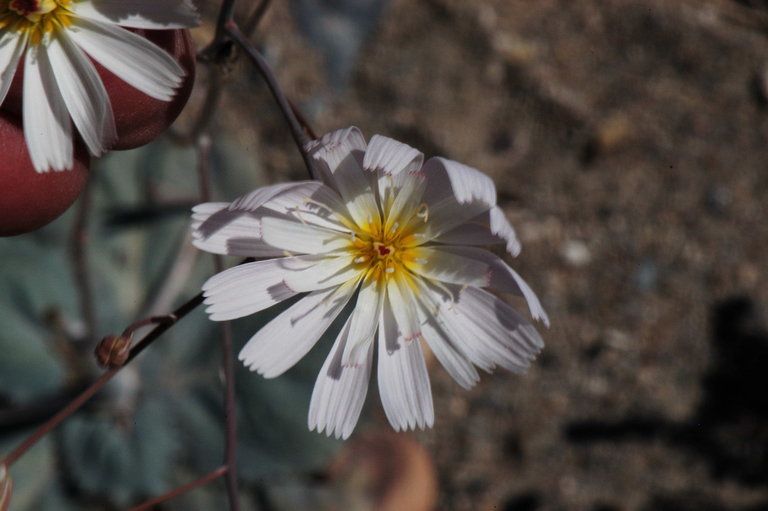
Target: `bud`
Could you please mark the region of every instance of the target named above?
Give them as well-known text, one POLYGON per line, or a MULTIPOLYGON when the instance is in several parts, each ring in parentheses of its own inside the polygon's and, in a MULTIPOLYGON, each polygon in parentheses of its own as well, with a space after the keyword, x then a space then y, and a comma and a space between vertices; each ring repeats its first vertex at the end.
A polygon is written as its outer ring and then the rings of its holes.
POLYGON ((0 236, 12 236, 35 230, 47 224, 63 213, 76 199, 87 182, 90 161, 87 151, 81 142, 75 142, 73 168, 69 170, 40 173, 36 172, 33 166, 25 143, 21 120, 9 112, 0 109, 0 236))
POLYGON ((103 367, 111 369, 122 367, 127 361, 129 357, 132 340, 132 336, 117 336, 111 335, 102 339, 97 346, 95 350, 95 355, 98 363, 103 367))
POLYGON ((0 464, 0 511, 5 511, 9 508, 13 487, 12 480, 8 471, 4 464, 0 464))

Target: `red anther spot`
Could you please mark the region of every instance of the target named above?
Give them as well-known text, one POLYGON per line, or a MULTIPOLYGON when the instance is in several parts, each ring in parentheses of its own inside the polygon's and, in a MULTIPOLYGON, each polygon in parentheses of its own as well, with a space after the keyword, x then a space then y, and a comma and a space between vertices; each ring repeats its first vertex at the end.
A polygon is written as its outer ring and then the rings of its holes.
POLYGON ((40 8, 39 2, 36 0, 13 0, 10 4, 10 8, 19 14, 26 16, 31 13, 38 11, 40 8))
POLYGON ((378 245, 377 248, 381 256, 385 256, 391 253, 391 249, 383 245, 378 245))

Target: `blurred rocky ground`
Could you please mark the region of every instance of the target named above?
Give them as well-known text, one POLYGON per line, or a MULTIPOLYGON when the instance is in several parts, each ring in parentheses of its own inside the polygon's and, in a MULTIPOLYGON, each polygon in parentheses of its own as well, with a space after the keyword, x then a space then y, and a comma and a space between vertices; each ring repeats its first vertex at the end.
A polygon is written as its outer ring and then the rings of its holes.
MULTIPOLYGON (((438 472, 438 510, 740 511, 768 509, 768 372, 767 279, 768 105, 768 5, 758 0, 487 0, 297 1, 275 4, 255 36, 286 90, 320 132, 355 124, 368 136, 378 132, 405 141, 430 155, 443 155, 482 169, 496 180, 502 204, 523 240, 523 251, 513 264, 540 295, 554 324, 542 333, 548 346, 528 375, 488 374, 472 392, 462 391, 438 366, 432 367, 437 426, 415 436, 429 451, 438 472)), ((237 65, 218 121, 248 155, 261 163, 270 179, 303 178, 302 164, 263 84, 243 63, 237 65)), ((376 399, 369 399, 367 431, 388 427, 376 399)))

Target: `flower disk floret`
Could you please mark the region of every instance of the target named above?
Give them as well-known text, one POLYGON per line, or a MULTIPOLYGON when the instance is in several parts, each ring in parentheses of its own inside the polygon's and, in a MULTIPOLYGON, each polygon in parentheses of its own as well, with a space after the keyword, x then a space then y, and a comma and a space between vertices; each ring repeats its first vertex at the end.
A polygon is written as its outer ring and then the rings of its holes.
POLYGON ((521 249, 515 232, 496 203, 496 191, 491 179, 475 169, 440 157, 424 162, 421 152, 394 140, 376 135, 367 143, 355 127, 328 134, 308 146, 317 180, 267 186, 229 203, 206 203, 193 208, 193 244, 209 252, 267 259, 237 266, 212 277, 203 286, 208 311, 212 320, 225 321, 253 314, 297 295, 301 297, 248 340, 239 357, 248 367, 269 378, 280 375, 301 359, 341 314, 344 322, 316 381, 309 410, 309 428, 346 438, 352 432, 361 412, 371 374, 374 350, 378 350, 378 388, 387 418, 396 430, 432 426, 434 419, 432 397, 422 346, 426 344, 460 386, 470 388, 480 379, 476 367, 490 372, 497 366, 523 374, 544 344, 533 326, 505 302, 482 288, 520 295, 527 301, 532 317, 548 324, 547 316, 534 292, 504 260, 480 246, 500 244, 513 256, 521 249))

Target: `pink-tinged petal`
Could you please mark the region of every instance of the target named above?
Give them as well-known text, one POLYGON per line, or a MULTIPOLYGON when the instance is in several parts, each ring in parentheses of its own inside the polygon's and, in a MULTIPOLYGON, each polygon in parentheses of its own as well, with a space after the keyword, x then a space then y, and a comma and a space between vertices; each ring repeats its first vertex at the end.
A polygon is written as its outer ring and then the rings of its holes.
POLYGON ((91 57, 131 86, 154 98, 164 101, 170 101, 173 97, 176 89, 180 84, 185 73, 182 67, 165 51, 143 37, 115 25, 90 21, 83 18, 74 18, 68 32, 73 41, 91 57))
POLYGON ((481 287, 486 287, 490 285, 491 271, 487 263, 458 254, 441 246, 422 246, 415 250, 419 256, 416 261, 410 261, 406 263, 406 267, 413 272, 423 277, 448 283, 481 287))
POLYGON ((117 138, 116 128, 107 92, 95 68, 83 52, 70 40, 65 31, 60 31, 52 37, 47 49, 54 76, 69 113, 82 138, 92 155, 101 156, 117 138))
MULTIPOLYGON (((394 202, 397 190, 401 188, 408 178, 409 174, 416 173, 422 165, 424 158, 422 153, 407 145, 384 136, 374 135, 371 139, 366 150, 363 161, 363 167, 366 171, 374 173, 377 177, 379 202, 385 212, 389 210, 394 202)), ((396 211, 391 215, 398 215, 396 211)))
POLYGON ((70 4, 70 8, 77 16, 94 21, 134 28, 147 29, 170 29, 189 28, 199 25, 199 14, 190 0, 81 0, 70 4))
POLYGON ((433 310, 427 310, 421 305, 418 310, 421 320, 421 328, 422 336, 439 362, 461 387, 468 389, 472 388, 480 379, 478 372, 461 350, 456 347, 450 337, 443 330, 434 317, 433 310))
POLYGON ((279 258, 243 264, 229 269, 217 274, 206 281, 203 287, 205 299, 204 303, 208 306, 206 310, 212 321, 226 321, 247 316, 265 309, 294 296, 297 292, 284 285, 282 277, 285 272, 283 267, 284 259, 296 260, 296 258, 279 258))
POLYGON ((338 192, 350 216, 359 226, 364 227, 376 220, 373 215, 378 216, 378 208, 375 195, 372 188, 372 176, 362 170, 363 155, 366 148, 364 139, 357 128, 350 128, 331 133, 323 137, 318 141, 311 142, 308 146, 309 151, 317 167, 316 173, 331 187, 338 192))
POLYGON ((489 251, 474 247, 448 246, 437 246, 429 248, 421 248, 420 251, 430 262, 420 267, 421 274, 435 279, 455 284, 482 287, 488 287, 495 290, 514 294, 523 297, 528 304, 531 316, 549 326, 549 319, 536 294, 517 272, 499 257, 489 251))
POLYGON ((332 177, 337 167, 349 154, 357 153, 362 161, 362 155, 366 149, 366 142, 360 130, 354 126, 324 134, 320 139, 310 141, 305 147, 315 163, 314 171, 318 174, 314 178, 319 179, 335 189, 335 181, 332 177))
POLYGON ((429 184, 424 198, 431 204, 437 203, 450 194, 460 204, 466 204, 474 202, 479 202, 486 205, 486 209, 496 204, 496 190, 491 178, 478 170, 460 163, 440 157, 433 157, 427 161, 422 170, 427 176, 429 184))
POLYGON ((426 214, 421 211, 422 207, 421 198, 426 186, 426 181, 423 174, 416 172, 409 172, 400 174, 391 179, 392 181, 381 199, 382 209, 385 213, 387 218, 384 227, 385 233, 399 227, 398 222, 406 223, 407 220, 412 219, 416 222, 428 220, 426 214))
POLYGON ((363 163, 363 168, 370 172, 378 172, 387 175, 393 176, 403 172, 410 172, 419 170, 423 162, 424 157, 422 153, 410 146, 387 137, 379 135, 373 135, 365 151, 363 163))
MULTIPOLYGON (((335 190, 318 181, 306 181, 291 184, 280 189, 261 204, 264 208, 286 217, 290 217, 300 222, 330 229, 348 231, 355 226, 348 214, 346 208, 335 190)), ((233 203, 232 208, 238 208, 255 203, 252 198, 242 204, 238 204, 239 199, 233 203)), ((263 189, 259 189, 248 196, 255 195, 263 189)), ((273 185, 270 189, 279 185, 273 185)))
POLYGON ((250 339, 240 352, 239 358, 247 366, 267 378, 272 378, 278 376, 294 365, 310 350, 343 309, 354 292, 354 286, 348 286, 312 292, 302 298, 263 327, 250 339))
POLYGON ((427 206, 426 215, 427 223, 421 218, 412 218, 409 227, 423 234, 425 240, 431 240, 487 212, 494 207, 496 199, 496 191, 491 179, 477 170, 459 163, 442 158, 430 158, 422 168, 422 172, 426 177, 426 188, 421 199, 427 206))
POLYGON ((45 45, 41 44, 28 47, 26 52, 23 91, 23 117, 25 138, 30 157, 37 172, 70 169, 73 164, 73 150, 72 127, 65 103, 57 86, 45 45))
POLYGON ((497 205, 489 210, 450 230, 435 237, 434 241, 445 244, 460 245, 490 245, 503 243, 508 254, 516 257, 521 252, 521 245, 514 230, 503 211, 497 205))
POLYGON ((523 374, 543 346, 543 341, 534 327, 500 299, 480 289, 471 287, 463 289, 457 286, 447 285, 452 294, 448 295, 442 290, 425 286, 421 295, 429 307, 436 309, 435 319, 452 342, 456 346, 477 366, 489 372, 498 365, 516 373, 523 374))
POLYGON ((411 280, 411 276, 405 276, 401 274, 388 279, 386 287, 388 300, 386 307, 390 308, 399 328, 400 335, 404 338, 405 342, 412 342, 420 337, 421 333, 419 317, 416 308, 416 300, 411 289, 411 283, 405 279, 411 280))
POLYGON ((357 423, 364 403, 370 377, 373 351, 373 343, 369 342, 364 347, 364 352, 361 363, 353 366, 342 365, 342 357, 349 337, 351 317, 341 331, 318 376, 312 395, 308 417, 309 429, 344 439, 348 438, 357 423))
POLYGON ((405 342, 398 332, 398 324, 389 308, 385 306, 382 311, 378 334, 378 385, 383 406, 389 422, 396 431, 419 428, 431 427, 434 422, 434 411, 429 378, 420 342, 405 342))
POLYGON ((337 286, 355 277, 358 272, 352 269, 347 258, 325 258, 318 256, 297 256, 246 263, 226 270, 210 278, 203 286, 205 301, 210 318, 215 321, 225 321, 242 317, 258 312, 300 293, 337 286))
POLYGON ((273 247, 263 241, 261 219, 263 215, 290 217, 313 224, 327 226, 336 226, 340 225, 328 210, 333 206, 334 192, 317 181, 307 181, 266 186, 237 199, 231 203, 208 203, 199 205, 193 208, 193 220, 192 229, 193 243, 200 249, 219 254, 260 257, 268 257, 284 255, 283 249, 273 247))
POLYGON ((303 223, 297 220, 274 217, 262 217, 261 222, 263 239, 266 243, 289 253, 304 254, 314 254, 327 253, 343 249, 349 246, 350 242, 349 234, 338 231, 303 223))
POLYGON ((284 255, 284 251, 266 244, 262 239, 261 228, 261 222, 252 212, 241 210, 232 210, 229 203, 205 203, 193 207, 192 224, 192 243, 199 249, 218 254, 248 257, 275 257, 284 255))
POLYGON ((15 75, 21 57, 26 46, 27 40, 26 35, 20 35, 13 31, 6 31, 0 35, 0 105, 3 103, 15 75))
POLYGON ((383 284, 379 280, 365 279, 360 287, 355 306, 350 318, 350 326, 342 358, 343 366, 355 366, 361 364, 368 344, 373 342, 384 300, 383 284))

